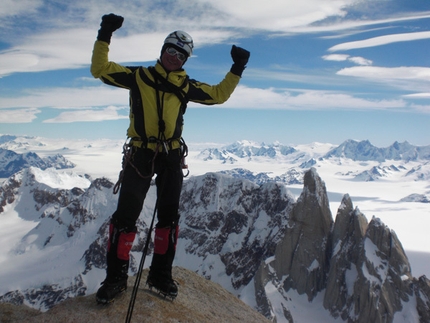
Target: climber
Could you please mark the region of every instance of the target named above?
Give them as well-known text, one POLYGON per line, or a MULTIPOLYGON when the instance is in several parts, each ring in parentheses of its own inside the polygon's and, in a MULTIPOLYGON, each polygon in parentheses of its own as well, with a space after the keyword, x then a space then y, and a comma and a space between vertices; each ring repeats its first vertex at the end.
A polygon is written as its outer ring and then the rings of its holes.
POLYGON ((106 278, 96 294, 97 302, 105 304, 114 300, 115 296, 124 291, 127 287, 130 251, 137 232, 136 223, 142 209, 153 175, 157 175, 155 181, 157 188, 157 223, 155 227, 154 252, 147 281, 148 286, 156 289, 164 295, 174 298, 178 293, 178 288, 172 277, 172 265, 176 250, 180 216, 178 212, 183 176, 182 167, 186 146, 182 137, 183 117, 188 101, 209 105, 220 104, 228 100, 238 84, 249 58, 250 54, 247 50, 233 45, 231 51, 233 63, 230 70, 219 84, 211 85, 190 79, 183 67, 192 54, 194 47, 193 39, 187 32, 176 30, 166 37, 156 64, 150 67, 134 66, 124 66, 108 60, 109 46, 113 32, 122 26, 124 18, 114 14, 103 15, 93 51, 91 65, 91 74, 106 84, 123 88, 129 90, 130 104, 130 121, 127 133, 129 140, 128 149, 123 158, 123 169, 120 175, 121 183, 117 208, 111 217, 107 250, 107 263, 106 278))

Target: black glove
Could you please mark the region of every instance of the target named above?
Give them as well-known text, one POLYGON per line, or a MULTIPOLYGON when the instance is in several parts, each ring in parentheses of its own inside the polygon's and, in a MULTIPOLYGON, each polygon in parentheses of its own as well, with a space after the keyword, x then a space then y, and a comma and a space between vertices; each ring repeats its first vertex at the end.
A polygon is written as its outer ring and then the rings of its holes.
POLYGON ((243 71, 246 67, 246 65, 248 62, 250 56, 250 52, 240 47, 233 45, 231 51, 231 56, 234 62, 233 66, 232 64, 231 72, 236 75, 241 76, 243 71))
POLYGON ((116 15, 112 13, 111 14, 105 15, 102 17, 102 21, 100 25, 101 27, 98 32, 98 36, 97 38, 98 40, 107 42, 109 45, 112 35, 112 33, 121 27, 124 20, 125 19, 121 16, 116 15))

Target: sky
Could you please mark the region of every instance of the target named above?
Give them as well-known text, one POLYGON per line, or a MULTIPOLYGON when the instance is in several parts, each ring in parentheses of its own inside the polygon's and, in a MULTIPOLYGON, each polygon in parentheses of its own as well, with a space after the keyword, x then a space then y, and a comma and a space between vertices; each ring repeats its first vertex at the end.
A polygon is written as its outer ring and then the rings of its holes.
POLYGON ((348 139, 367 140, 379 147, 386 147, 397 141, 422 146, 430 143, 430 0, 270 0, 266 1, 246 0, 205 0, 125 1, 97 0, 56 1, 38 0, 1 0, 0 8, 0 134, 23 135, 71 139, 125 138, 128 125, 128 91, 108 86, 93 78, 89 71, 92 50, 102 15, 113 12, 126 18, 122 27, 113 34, 108 59, 124 65, 155 65, 165 37, 173 30, 184 30, 193 37, 195 46, 193 55, 184 66, 191 78, 211 84, 219 83, 231 67, 230 49, 233 44, 249 50, 251 55, 239 85, 227 103, 210 107, 190 103, 185 116, 184 137, 187 142, 231 143, 241 139, 267 143, 302 144, 317 142, 339 144, 348 139))

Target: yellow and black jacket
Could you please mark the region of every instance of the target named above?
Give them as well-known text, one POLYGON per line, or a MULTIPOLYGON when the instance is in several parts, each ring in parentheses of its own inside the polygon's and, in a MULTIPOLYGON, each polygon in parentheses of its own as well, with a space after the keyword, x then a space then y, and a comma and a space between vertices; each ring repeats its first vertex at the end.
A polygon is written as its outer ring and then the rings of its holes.
POLYGON ((212 86, 198 81, 189 79, 185 70, 166 72, 160 63, 148 68, 142 67, 127 67, 108 61, 109 44, 103 41, 96 41, 94 47, 92 58, 91 71, 92 75, 107 84, 128 89, 130 93, 130 124, 126 135, 132 139, 133 145, 149 148, 155 150, 156 144, 151 139, 163 140, 169 143, 171 149, 179 148, 183 124, 183 116, 188 101, 209 105, 220 104, 226 101, 239 83, 240 77, 232 73, 228 72, 223 80, 217 85, 212 86))

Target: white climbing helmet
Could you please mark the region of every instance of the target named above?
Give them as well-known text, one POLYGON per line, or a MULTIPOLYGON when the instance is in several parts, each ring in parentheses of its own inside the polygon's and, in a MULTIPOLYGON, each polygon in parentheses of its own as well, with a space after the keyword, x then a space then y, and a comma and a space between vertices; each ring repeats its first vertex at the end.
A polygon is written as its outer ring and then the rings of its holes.
POLYGON ((192 37, 187 33, 183 31, 178 30, 169 34, 166 38, 164 42, 164 46, 162 47, 166 48, 169 44, 173 45, 179 49, 182 49, 188 56, 189 58, 192 54, 192 51, 194 46, 192 37))

